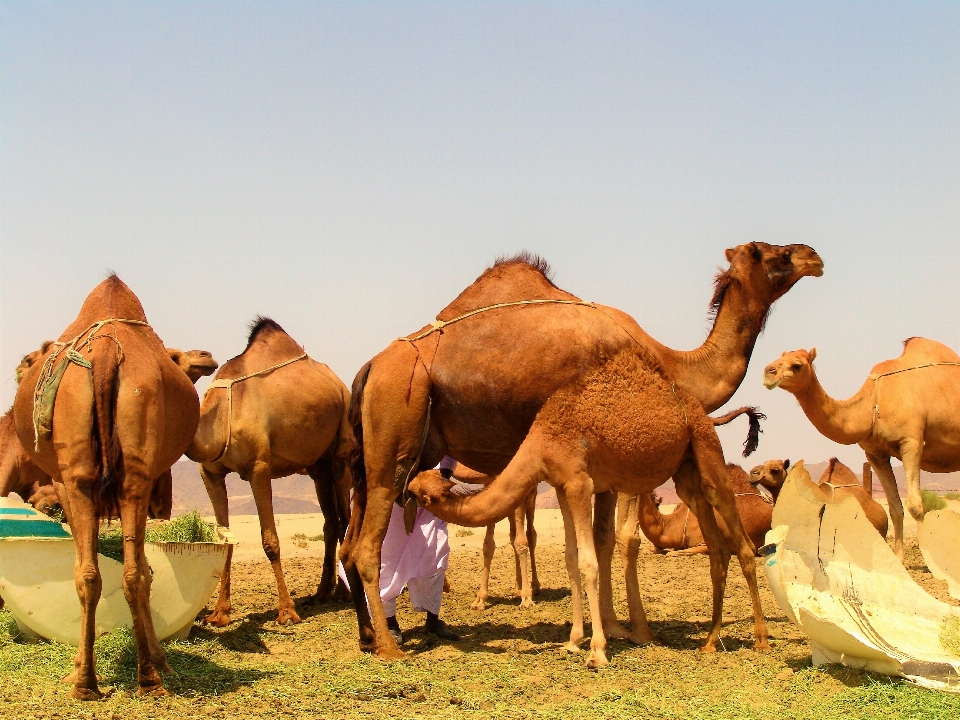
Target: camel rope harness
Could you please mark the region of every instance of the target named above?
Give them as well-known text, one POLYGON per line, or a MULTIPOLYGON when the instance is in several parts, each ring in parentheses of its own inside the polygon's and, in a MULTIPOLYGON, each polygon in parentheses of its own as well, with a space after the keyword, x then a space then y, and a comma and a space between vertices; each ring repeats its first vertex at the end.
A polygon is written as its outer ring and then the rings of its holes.
POLYGON ((92 370, 92 363, 80 354, 79 349, 86 348, 87 353, 91 353, 93 340, 105 338, 114 341, 117 350, 117 364, 122 363, 124 357, 122 346, 116 334, 116 327, 112 334, 97 335, 104 326, 118 323, 150 327, 146 321, 118 318, 110 318, 93 323, 71 340, 54 342, 49 346, 55 349, 46 358, 40 372, 34 392, 33 422, 35 434, 35 451, 39 452, 39 443, 41 438, 47 439, 52 436, 53 409, 57 392, 67 366, 71 363, 92 370), (62 354, 63 358, 57 364, 57 360, 62 354))
POLYGON ((232 437, 233 389, 234 384, 259 376, 266 374, 283 367, 308 358, 307 352, 299 356, 274 365, 264 369, 235 378, 225 379, 217 378, 210 384, 204 394, 204 401, 210 390, 225 388, 228 392, 226 441, 223 449, 212 462, 217 462, 225 456, 230 446, 232 437))
POLYGON ((937 362, 927 363, 911 367, 890 371, 883 373, 870 373, 867 378, 874 381, 874 411, 871 432, 875 428, 876 424, 880 417, 880 379, 888 376, 910 371, 940 366, 960 366, 960 362, 943 361, 937 362))

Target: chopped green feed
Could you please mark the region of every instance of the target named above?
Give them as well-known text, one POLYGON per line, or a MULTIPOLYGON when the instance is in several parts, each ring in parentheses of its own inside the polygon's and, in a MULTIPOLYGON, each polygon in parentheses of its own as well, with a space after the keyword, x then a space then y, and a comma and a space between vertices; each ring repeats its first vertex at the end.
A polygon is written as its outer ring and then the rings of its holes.
MULTIPOLYGON (((152 524, 147 527, 145 535, 145 542, 220 542, 214 525, 203 520, 196 511, 169 520, 152 524)), ((123 562, 123 548, 122 531, 119 523, 114 522, 100 529, 98 554, 123 562)))
POLYGON ((937 493, 932 491, 924 490, 922 492, 922 500, 925 513, 945 509, 947 505, 946 501, 937 493))
POLYGON ((950 615, 944 618, 941 624, 939 636, 941 646, 946 651, 956 656, 960 656, 960 616, 954 615, 950 615))

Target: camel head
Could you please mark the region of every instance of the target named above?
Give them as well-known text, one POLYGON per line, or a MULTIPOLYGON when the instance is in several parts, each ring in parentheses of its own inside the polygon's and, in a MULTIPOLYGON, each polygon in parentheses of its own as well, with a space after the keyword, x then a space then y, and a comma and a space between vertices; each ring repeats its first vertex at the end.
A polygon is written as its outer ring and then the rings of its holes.
POLYGON ((751 484, 755 486, 760 485, 776 493, 782 487, 785 481, 790 464, 790 459, 786 460, 770 460, 761 465, 755 467, 751 470, 749 480, 751 484))
POLYGON ((41 348, 30 353, 24 356, 18 365, 15 372, 15 378, 18 385, 26 371, 46 355, 53 342, 48 340, 43 342, 41 348))
POLYGON ((435 502, 443 502, 451 498, 450 489, 456 484, 443 478, 439 470, 434 469, 419 473, 408 485, 408 491, 416 497, 420 505, 428 507, 435 502))
POLYGON ((211 375, 219 366, 210 352, 199 350, 181 351, 177 349, 166 348, 170 358, 181 368, 194 384, 202 377, 211 375))
POLYGON ((798 244, 781 246, 758 242, 752 242, 726 250, 726 257, 731 267, 717 279, 717 294, 727 283, 723 281, 727 278, 739 280, 742 285, 760 290, 770 304, 783 295, 798 281, 805 276, 820 277, 823 273, 823 262, 817 253, 809 246, 798 244))
POLYGON ((807 351, 802 349, 783 353, 779 359, 765 367, 763 383, 766 388, 771 390, 779 387, 792 393, 796 393, 807 387, 814 378, 813 362, 816 356, 816 348, 807 351))

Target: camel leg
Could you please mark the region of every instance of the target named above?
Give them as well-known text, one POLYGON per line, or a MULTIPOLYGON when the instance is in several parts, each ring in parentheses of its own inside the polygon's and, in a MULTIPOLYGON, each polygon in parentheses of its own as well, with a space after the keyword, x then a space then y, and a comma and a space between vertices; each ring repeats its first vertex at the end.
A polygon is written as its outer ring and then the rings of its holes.
POLYGON ((261 532, 262 545, 266 556, 273 568, 277 584, 279 598, 277 624, 289 625, 301 622, 287 588, 281 564, 279 539, 277 534, 272 500, 272 487, 269 464, 259 459, 255 464, 250 484, 257 509, 261 532))
MULTIPOLYGON (((756 549, 744 529, 736 504, 736 500, 725 465, 719 439, 714 428, 708 419, 704 418, 703 424, 695 430, 692 444, 697 466, 700 472, 703 496, 711 506, 717 510, 730 533, 735 551, 750 594, 754 615, 755 650, 769 650, 768 634, 759 593, 756 571, 756 549)), ((715 519, 712 512, 704 512, 703 517, 697 516, 703 530, 704 518, 715 527, 715 519)))
POLYGON ((618 621, 613 600, 612 577, 612 559, 615 547, 615 512, 617 495, 614 490, 595 495, 593 521, 593 534, 599 568, 599 591, 601 620, 605 637, 615 639, 627 639, 631 633, 618 621))
MULTIPOLYGON (((223 527, 229 527, 229 509, 227 491, 225 483, 225 474, 214 473, 201 465, 200 472, 214 511, 216 522, 223 527)), ((218 627, 224 627, 230 623, 230 615, 232 608, 230 599, 231 587, 231 572, 233 544, 228 546, 224 568, 220 580, 219 596, 214 610, 201 621, 205 624, 209 624, 218 627)))
POLYGON ((904 562, 904 532, 903 528, 904 510, 890 462, 890 458, 867 453, 867 457, 877 476, 884 490, 894 531, 894 551, 900 561, 904 562))
POLYGON ((918 523, 923 521, 924 510, 920 485, 920 473, 923 448, 922 432, 915 436, 905 437, 900 442, 901 459, 904 466, 907 486, 907 496, 909 512, 918 523))
POLYGON ((640 645, 658 642, 657 638, 650 630, 641 597, 638 576, 638 562, 640 546, 639 527, 639 507, 636 496, 618 494, 617 511, 616 543, 621 555, 624 571, 631 632, 627 639, 636 644, 640 645))
POLYGON ((368 652, 375 650, 375 638, 368 608, 362 580, 353 558, 353 554, 362 528, 366 504, 366 486, 360 486, 355 495, 350 517, 346 532, 340 546, 339 557, 349 584, 351 598, 353 602, 358 621, 359 642, 361 651, 368 652))
POLYGON ((337 584, 336 563, 337 542, 339 534, 339 526, 337 504, 333 482, 333 474, 328 462, 321 460, 310 469, 311 476, 314 482, 316 493, 323 517, 324 557, 320 582, 314 597, 319 602, 324 603, 329 601, 337 584))
POLYGON ((705 544, 679 550, 673 550, 666 553, 667 556, 686 556, 702 554, 709 554, 709 547, 705 544))
POLYGON ((537 542, 537 534, 534 523, 537 493, 535 489, 528 497, 526 501, 526 534, 529 551, 531 575, 531 596, 537 596, 540 592, 541 588, 536 568, 535 553, 537 542))
MULTIPOLYGON (((165 653, 159 645, 153 624, 150 606, 151 572, 144 551, 144 540, 149 498, 129 498, 122 498, 120 511, 124 550, 123 559, 124 566, 122 579, 123 591, 131 613, 138 658, 138 693, 143 695, 164 696, 169 694, 164 688, 159 671, 169 671, 165 653)), ((126 473, 125 484, 133 485, 131 473, 126 473)))
POLYGON ((571 585, 572 623, 570 635, 568 642, 563 648, 569 652, 576 653, 580 651, 580 644, 585 636, 583 612, 581 579, 580 574, 576 532, 573 520, 565 492, 560 488, 556 486, 556 493, 564 524, 565 538, 565 561, 571 585))
POLYGON ((495 527, 495 523, 487 526, 482 549, 483 563, 480 585, 476 599, 471 607, 475 610, 481 611, 486 608, 486 602, 488 598, 488 585, 491 566, 495 551, 495 541, 494 537, 495 527))
POLYGON ((68 514, 73 520, 71 527, 75 543, 75 558, 74 577, 81 608, 79 648, 74 663, 74 670, 62 680, 74 684, 69 696, 74 699, 85 700, 99 700, 102 696, 98 688, 93 647, 96 636, 95 623, 95 611, 101 595, 102 583, 97 556, 99 520, 95 513, 90 484, 81 489, 74 483, 68 483, 60 487, 63 491, 61 498, 68 514))
POLYGON ((520 607, 533 607, 532 591, 527 561, 529 554, 529 549, 525 523, 525 503, 517 507, 512 514, 510 525, 511 542, 515 555, 517 594, 521 599, 520 607))
POLYGON ((578 569, 583 578, 590 610, 592 635, 591 640, 591 650, 586 662, 587 668, 594 669, 604 666, 608 663, 605 652, 607 643, 604 632, 599 593, 599 566, 594 541, 593 520, 591 510, 591 501, 593 494, 593 480, 584 472, 569 471, 568 478, 564 485, 570 515, 574 525, 578 554, 578 569))

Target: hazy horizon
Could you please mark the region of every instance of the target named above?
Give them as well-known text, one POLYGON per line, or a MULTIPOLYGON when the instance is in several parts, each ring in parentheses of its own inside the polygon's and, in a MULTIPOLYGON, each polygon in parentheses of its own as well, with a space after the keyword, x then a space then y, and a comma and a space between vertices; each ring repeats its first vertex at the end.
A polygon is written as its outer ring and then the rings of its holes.
MULTIPOLYGON (((208 349, 221 363, 243 351, 247 324, 258 314, 270 316, 349 384, 359 367, 396 337, 424 326, 498 256, 528 249, 550 260, 557 285, 583 298, 622 308, 661 342, 678 349, 696 348, 706 336, 712 281, 728 247, 751 241, 809 244, 824 258, 824 277, 803 279, 775 305, 740 389, 726 407, 756 405, 768 415, 758 452, 744 466, 776 456, 820 461, 835 455, 858 471, 864 453, 820 437, 788 393, 761 387, 762 367, 788 349, 817 347, 817 375, 834 398, 853 396, 874 364, 900 354, 902 339, 921 334, 960 350, 960 42, 960 5, 946 2, 646 2, 596 4, 512 3, 4 3, 0 11, 0 402, 9 407, 15 392, 12 371, 22 355, 65 330, 88 292, 112 269, 137 293, 155 330, 169 346, 208 349)), ((727 461, 737 462, 747 425, 739 421, 721 429, 727 461)))

